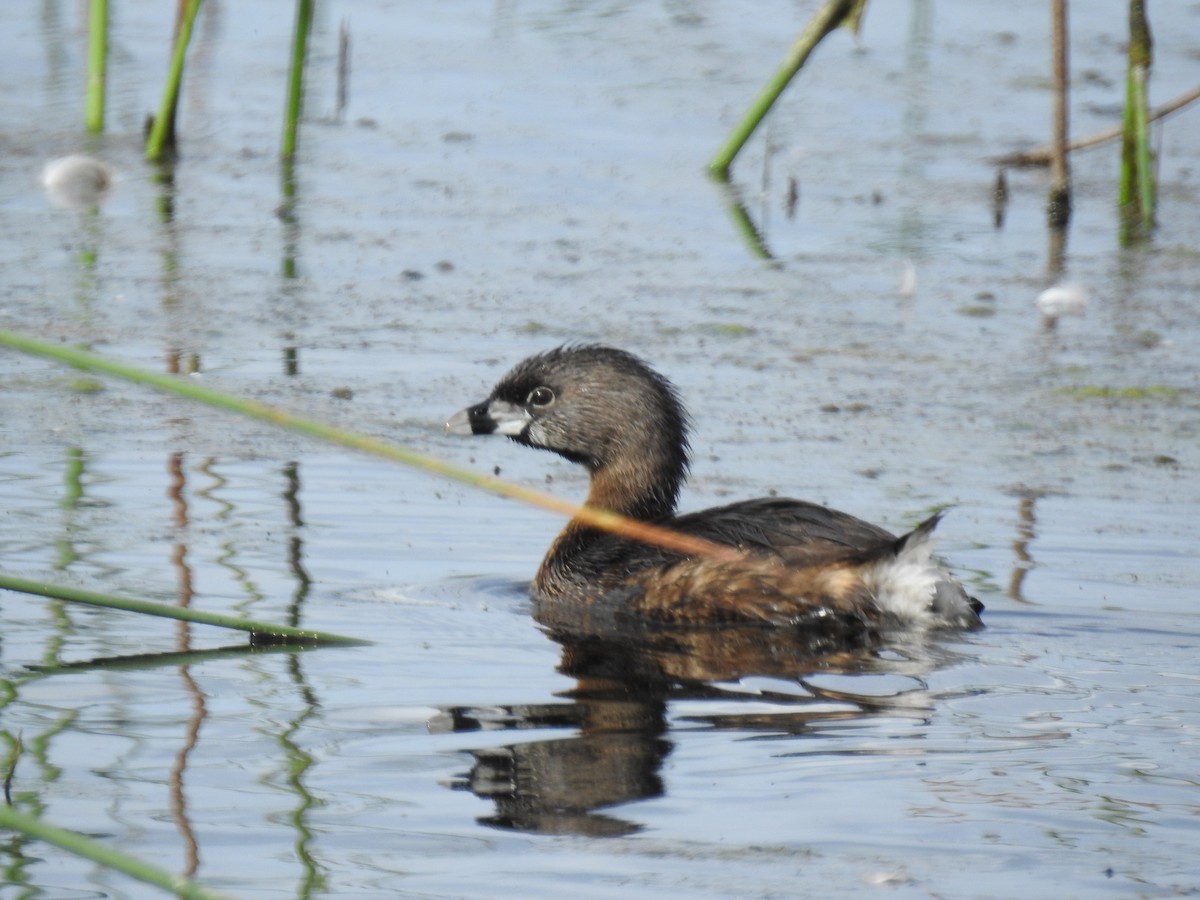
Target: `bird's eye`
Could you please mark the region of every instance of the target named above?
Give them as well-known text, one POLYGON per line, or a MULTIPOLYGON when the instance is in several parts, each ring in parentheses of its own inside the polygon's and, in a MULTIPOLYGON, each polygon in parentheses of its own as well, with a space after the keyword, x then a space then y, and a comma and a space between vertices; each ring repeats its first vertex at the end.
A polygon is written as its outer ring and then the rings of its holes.
POLYGON ((530 392, 526 400, 527 404, 534 407, 544 408, 552 404, 555 399, 555 394, 550 388, 543 386, 539 386, 530 392))

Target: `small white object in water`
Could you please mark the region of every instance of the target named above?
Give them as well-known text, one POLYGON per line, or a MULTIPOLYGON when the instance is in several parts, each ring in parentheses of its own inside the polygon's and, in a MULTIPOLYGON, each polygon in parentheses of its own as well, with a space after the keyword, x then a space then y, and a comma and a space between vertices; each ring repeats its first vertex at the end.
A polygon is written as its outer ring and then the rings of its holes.
POLYGON ((899 286, 898 292, 901 297, 906 299, 912 297, 916 290, 917 284, 917 271, 915 266, 910 260, 906 259, 903 262, 903 274, 901 282, 899 286))
POLYGON ((74 154, 47 162, 43 170, 41 182, 52 202, 61 208, 80 208, 96 206, 100 203, 115 180, 113 170, 101 160, 82 154, 74 154))
POLYGON ((1045 316, 1051 318, 1056 318, 1066 315, 1077 315, 1082 314, 1087 303, 1087 291, 1081 284, 1067 282, 1052 286, 1041 292, 1036 299, 1036 304, 1040 312, 1045 316))

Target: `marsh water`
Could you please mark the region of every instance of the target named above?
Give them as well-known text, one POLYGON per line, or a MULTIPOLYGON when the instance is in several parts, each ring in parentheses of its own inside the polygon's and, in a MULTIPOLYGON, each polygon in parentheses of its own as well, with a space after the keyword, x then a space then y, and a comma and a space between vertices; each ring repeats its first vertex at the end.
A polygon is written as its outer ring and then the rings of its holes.
MULTIPOLYGON (((293 12, 284 4, 205 3, 197 24, 180 113, 180 159, 171 174, 142 162, 141 128, 165 74, 173 4, 114 3, 107 133, 90 139, 83 128, 85 6, 51 0, 0 7, 4 103, 0 105, 0 325, 260 400, 579 501, 586 478, 563 461, 501 441, 444 437, 440 425, 525 354, 569 341, 609 342, 642 355, 675 381, 694 415, 694 461, 684 509, 774 492, 827 502, 898 531, 945 506, 939 551, 987 606, 983 632, 905 637, 838 653, 732 633, 649 644, 557 639, 532 621, 525 587, 561 519, 474 489, 11 350, 0 350, 0 567, 10 575, 368 638, 368 647, 252 651, 238 634, 0 592, 0 733, 13 806, 237 897, 773 896, 1164 897, 1200 891, 1200 214, 1200 113, 1184 110, 1156 130, 1160 225, 1148 244, 1122 249, 1116 212, 1117 152, 1112 143, 1074 156, 1075 209, 1059 274, 1052 272, 1042 169, 1007 172, 1007 204, 996 210, 994 155, 1043 144, 1050 131, 1048 12, 1042 2, 872 2, 861 34, 829 37, 735 166, 732 190, 711 183, 703 168, 817 4, 323 1, 311 39, 299 157, 290 173, 278 161, 293 12), (45 161, 79 151, 105 159, 118 178, 99 209, 58 209, 37 183, 45 161), (1087 301, 1070 316, 1044 318, 1035 299, 1060 279, 1087 301), (351 37, 344 105, 338 103, 338 32, 351 37)), ((1124 90, 1124 3, 1072 5, 1072 132, 1089 135, 1119 123, 1124 90)), ((143 897, 155 890, 56 848, 8 832, 0 848, 2 897, 143 897)), ((1200 5, 1151 4, 1157 46, 1151 98, 1162 103, 1194 85, 1200 5)))

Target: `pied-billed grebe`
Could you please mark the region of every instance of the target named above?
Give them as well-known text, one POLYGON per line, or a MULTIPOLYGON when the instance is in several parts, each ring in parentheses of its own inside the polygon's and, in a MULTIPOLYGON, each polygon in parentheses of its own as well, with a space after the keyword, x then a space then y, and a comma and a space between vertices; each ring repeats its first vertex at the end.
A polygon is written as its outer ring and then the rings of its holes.
POLYGON ((506 434, 518 443, 554 452, 587 468, 591 478, 587 504, 739 549, 744 554, 735 560, 689 556, 605 532, 572 520, 551 546, 531 587, 535 600, 542 604, 610 604, 642 621, 684 625, 751 622, 780 626, 830 627, 837 630, 902 626, 978 628, 980 606, 931 555, 931 535, 939 517, 935 515, 902 538, 845 513, 800 500, 764 497, 676 517, 675 506, 688 466, 687 417, 672 385, 631 353, 602 346, 585 345, 558 348, 522 361, 500 380, 487 399, 455 414, 444 426, 448 434, 506 434))

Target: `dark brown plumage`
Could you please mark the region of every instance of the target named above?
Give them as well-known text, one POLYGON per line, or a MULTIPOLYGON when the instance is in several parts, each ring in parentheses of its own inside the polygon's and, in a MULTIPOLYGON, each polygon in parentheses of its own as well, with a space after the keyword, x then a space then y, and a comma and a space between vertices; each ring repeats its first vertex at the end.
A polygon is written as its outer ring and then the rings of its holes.
POLYGON ((569 609, 682 625, 746 623, 852 631, 891 625, 978 628, 978 605, 931 556, 930 537, 939 517, 935 516, 901 538, 855 517, 798 499, 762 498, 677 516, 674 509, 688 466, 687 419, 673 386, 634 356, 620 350, 599 346, 570 346, 525 359, 502 378, 486 400, 459 412, 446 423, 447 432, 461 434, 503 434, 524 445, 550 450, 587 468, 592 479, 586 503, 745 551, 737 561, 688 556, 618 536, 572 521, 552 544, 533 582, 534 600, 554 617, 569 609))

